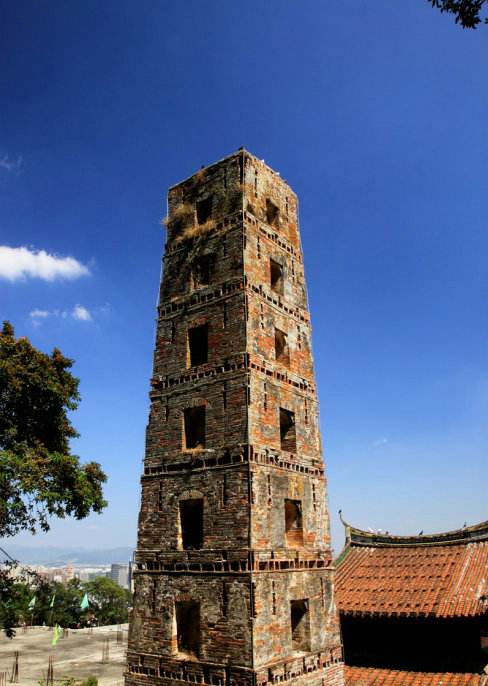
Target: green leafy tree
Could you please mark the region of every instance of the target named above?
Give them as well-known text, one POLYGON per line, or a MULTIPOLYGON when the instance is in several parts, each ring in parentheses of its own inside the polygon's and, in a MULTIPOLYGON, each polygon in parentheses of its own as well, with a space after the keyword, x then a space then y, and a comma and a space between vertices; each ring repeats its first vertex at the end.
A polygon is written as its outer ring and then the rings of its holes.
POLYGON ((77 579, 72 579, 65 584, 54 582, 50 588, 50 592, 49 603, 43 607, 42 623, 50 625, 58 624, 63 627, 76 627, 82 620, 82 612, 80 606, 84 591, 83 584, 77 579), (52 608, 49 606, 53 595, 55 599, 52 608))
POLYGON ((29 601, 32 595, 27 584, 12 581, 8 576, 0 575, 0 598, 5 599, 0 604, 0 621, 1 625, 10 627, 20 624, 26 620, 29 601))
MULTIPOLYGON (((37 350, 27 338, 15 338, 14 330, 10 323, 4 322, 0 335, 0 538, 12 536, 24 530, 32 532, 49 530, 49 518, 71 516, 81 520, 93 512, 100 513, 106 505, 101 488, 107 477, 97 462, 83 464, 70 450, 70 440, 79 436, 70 421, 69 414, 77 408, 80 398, 78 390, 79 380, 71 374, 72 361, 55 348, 50 356, 37 350)), ((13 628, 21 610, 16 605, 15 581, 10 574, 7 564, 0 568, 0 620, 7 635, 14 635, 13 628)), ((41 580, 31 576, 27 583, 34 588, 44 588, 41 580)), ((43 614, 43 605, 36 602, 36 613, 43 614)))
POLYGON ((129 591, 121 587, 111 579, 107 577, 98 577, 92 581, 88 582, 84 585, 89 597, 90 607, 90 611, 94 613, 96 620, 99 625, 107 625, 123 623, 128 620, 128 610, 131 600, 131 595, 129 591))
POLYGON ((36 573, 28 570, 19 571, 14 564, 5 564, 0 573, 0 624, 8 637, 13 637, 15 633, 12 627, 33 621, 37 623, 44 623, 47 615, 45 609, 48 605, 52 596, 50 584, 36 573), (29 609, 29 603, 35 595, 36 601, 33 609, 29 609), (15 567, 16 574, 14 578, 11 574, 12 567, 15 567))
POLYGON ((12 536, 23 530, 29 530, 34 534, 38 529, 49 530, 49 516, 63 517, 69 515, 81 520, 92 512, 101 512, 106 505, 101 489, 106 477, 98 463, 92 462, 81 464, 78 457, 70 453, 69 440, 78 436, 69 419, 68 412, 75 410, 79 401, 78 380, 69 372, 73 362, 56 349, 49 355, 36 350, 27 338, 15 338, 12 326, 6 321, 0 334, 0 537, 12 536))
POLYGON ((481 23, 488 24, 488 17, 486 17, 486 11, 488 8, 488 0, 429 0, 432 6, 438 9, 443 13, 445 12, 454 15, 456 24, 457 22, 464 28, 468 28, 475 29, 481 23))

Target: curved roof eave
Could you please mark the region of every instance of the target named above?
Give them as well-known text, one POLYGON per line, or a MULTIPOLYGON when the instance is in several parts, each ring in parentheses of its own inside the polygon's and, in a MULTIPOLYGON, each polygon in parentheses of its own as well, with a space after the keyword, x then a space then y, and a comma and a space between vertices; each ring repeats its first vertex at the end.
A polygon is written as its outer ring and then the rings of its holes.
POLYGON ((351 525, 343 518, 341 509, 339 512, 339 516, 345 528, 346 542, 337 559, 341 559, 349 546, 367 546, 371 547, 394 546, 419 546, 465 544, 488 540, 488 519, 477 524, 445 532, 431 534, 403 535, 393 535, 388 532, 382 533, 366 531, 351 525))

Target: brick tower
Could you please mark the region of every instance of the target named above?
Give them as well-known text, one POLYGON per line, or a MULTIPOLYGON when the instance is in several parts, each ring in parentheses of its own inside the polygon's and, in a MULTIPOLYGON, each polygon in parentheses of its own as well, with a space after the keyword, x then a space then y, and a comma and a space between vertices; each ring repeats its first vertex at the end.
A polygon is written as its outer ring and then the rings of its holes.
POLYGON ((343 686, 343 667, 338 623, 334 602, 328 514, 311 349, 311 334, 297 217, 297 197, 277 173, 242 149, 171 188, 168 195, 168 236, 160 294, 150 413, 147 435, 135 571, 135 594, 128 649, 126 686, 203 684, 210 686, 260 686, 289 682, 296 686, 343 686))

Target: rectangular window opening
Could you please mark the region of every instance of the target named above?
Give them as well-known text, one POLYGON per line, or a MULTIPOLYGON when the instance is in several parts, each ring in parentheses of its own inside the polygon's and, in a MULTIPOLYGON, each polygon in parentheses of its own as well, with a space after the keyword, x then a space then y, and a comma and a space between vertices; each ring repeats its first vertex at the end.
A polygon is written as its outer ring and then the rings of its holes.
POLYGON ((208 359, 208 325, 205 324, 200 326, 195 327, 188 330, 188 340, 189 366, 191 367, 207 363, 208 359))
POLYGON ((199 225, 205 224, 212 216, 213 197, 209 196, 201 201, 197 201, 196 205, 197 221, 199 225))
POLYGON ((290 360, 287 334, 280 330, 275 327, 275 357, 277 361, 285 365, 289 365, 290 360))
POLYGON ((283 266, 271 258, 270 259, 270 281, 271 289, 275 292, 279 294, 283 294, 283 288, 284 284, 283 275, 283 266))
POLYGON ((272 226, 277 227, 279 226, 279 209, 270 199, 266 199, 266 215, 267 223, 272 226))
POLYGON ((296 438, 295 415, 294 413, 281 407, 279 412, 280 424, 280 436, 281 448, 282 450, 294 453, 296 452, 296 438))
POLYGON ((214 261, 214 254, 207 254, 199 257, 194 260, 192 266, 192 282, 193 288, 199 288, 210 284, 212 276, 214 261))
POLYGON ((200 603, 193 601, 180 601, 175 603, 177 642, 178 652, 187 655, 195 657, 199 657, 200 643, 200 603))
POLYGON ((310 651, 310 629, 308 605, 308 599, 304 599, 302 600, 292 600, 290 603, 291 627, 292 641, 292 649, 296 651, 310 651))
POLYGON ((302 502, 298 500, 285 499, 285 535, 287 547, 294 547, 303 545, 303 531, 302 508, 302 502))
POLYGON ((198 406, 196 407, 186 408, 184 411, 184 429, 185 449, 201 449, 205 448, 205 406, 198 406))
POLYGON ((179 505, 182 549, 186 550, 191 549, 198 550, 203 547, 203 499, 180 500, 179 505))

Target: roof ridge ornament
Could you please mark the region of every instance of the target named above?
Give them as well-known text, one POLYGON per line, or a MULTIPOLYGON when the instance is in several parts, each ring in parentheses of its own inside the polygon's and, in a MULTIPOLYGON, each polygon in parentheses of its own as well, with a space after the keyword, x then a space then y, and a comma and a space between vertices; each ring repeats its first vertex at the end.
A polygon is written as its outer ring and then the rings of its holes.
POLYGON ((417 535, 394 535, 387 532, 375 531, 368 531, 352 526, 342 517, 342 510, 339 510, 339 517, 345 528, 346 544, 376 547, 377 546, 421 546, 466 544, 484 541, 488 541, 488 520, 472 525, 449 531, 430 534, 426 534, 423 530, 417 535))
POLYGON ((344 518, 343 519, 342 513, 342 509, 339 509, 338 512, 340 520, 344 527, 345 531, 345 543, 344 547, 346 547, 351 544, 351 528, 352 528, 344 518))

